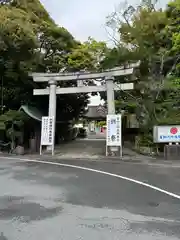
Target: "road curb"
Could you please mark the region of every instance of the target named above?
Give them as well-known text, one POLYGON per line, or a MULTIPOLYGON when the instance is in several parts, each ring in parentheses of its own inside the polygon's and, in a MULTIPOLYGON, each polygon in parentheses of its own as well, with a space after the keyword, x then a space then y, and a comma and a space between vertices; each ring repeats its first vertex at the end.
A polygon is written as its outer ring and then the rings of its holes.
POLYGON ((0 157, 3 158, 22 159, 27 158, 25 159, 39 160, 43 161, 42 160, 50 162, 55 162, 59 163, 64 162, 79 162, 84 163, 82 162, 91 163, 100 163, 115 164, 119 164, 123 163, 132 164, 146 165, 158 167, 165 167, 180 168, 180 163, 178 163, 174 161, 168 161, 157 159, 159 160, 151 159, 146 159, 138 158, 126 157, 123 159, 118 159, 110 158, 106 159, 101 157, 102 158, 77 158, 79 157, 74 158, 60 157, 59 158, 53 157, 49 155, 45 155, 41 156, 37 155, 22 155, 20 156, 12 154, 0 154, 0 157))
MULTIPOLYGON (((126 159, 121 159, 107 158, 109 159, 103 158, 96 158, 80 157, 58 157, 58 158, 50 156, 44 156, 40 157, 41 156, 37 157, 33 157, 33 158, 37 159, 53 161, 54 163, 54 161, 58 162, 63 161, 73 161, 90 162, 94 162, 111 163, 118 163, 120 164, 122 162, 130 162, 135 163, 135 162, 139 163, 141 162, 140 160, 126 159)), ((29 158, 30 156, 25 156, 29 158)), ((32 159, 32 155, 31 157, 32 159)))
POLYGON ((124 156, 123 158, 115 157, 104 157, 100 156, 94 157, 82 157, 58 156, 59 157, 48 155, 48 154, 40 156, 41 155, 31 155, 27 154, 23 155, 7 154, 3 154, 1 153, 0 155, 1 157, 24 158, 44 160, 55 161, 79 161, 96 162, 102 162, 113 163, 130 162, 134 163, 147 162, 146 160, 142 160, 142 158, 138 158, 130 156, 124 156))

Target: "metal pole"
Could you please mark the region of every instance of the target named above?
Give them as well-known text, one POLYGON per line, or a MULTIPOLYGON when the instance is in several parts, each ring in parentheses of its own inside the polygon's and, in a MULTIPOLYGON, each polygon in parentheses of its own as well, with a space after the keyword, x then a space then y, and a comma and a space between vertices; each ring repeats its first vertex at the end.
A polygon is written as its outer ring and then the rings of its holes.
POLYGON ((56 86, 57 88, 56 84, 57 84, 55 80, 49 80, 49 108, 49 117, 53 117, 54 119, 54 129, 52 139, 53 137, 53 144, 52 146, 48 146, 47 149, 47 150, 52 151, 52 155, 54 155, 54 148, 55 138, 55 134, 56 118, 56 86))
POLYGON ((111 115, 115 114, 115 106, 114 91, 114 78, 112 77, 108 77, 104 80, 106 80, 107 96, 108 113, 109 115, 113 114, 111 115))

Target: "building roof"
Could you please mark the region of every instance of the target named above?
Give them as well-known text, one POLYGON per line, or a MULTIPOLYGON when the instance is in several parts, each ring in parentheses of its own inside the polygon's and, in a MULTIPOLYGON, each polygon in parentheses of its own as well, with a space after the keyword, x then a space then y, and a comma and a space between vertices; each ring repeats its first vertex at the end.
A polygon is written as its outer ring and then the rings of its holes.
MULTIPOLYGON (((24 111, 27 115, 33 119, 37 120, 38 121, 42 121, 42 117, 44 116, 42 112, 38 109, 35 107, 28 105, 22 105, 19 110, 22 111, 24 111)), ((56 121, 56 123, 63 123, 67 122, 67 121, 56 121)), ((73 121, 68 121, 69 124, 70 123, 73 121)))
POLYGON ((94 119, 105 119, 107 114, 107 111, 105 107, 101 105, 97 106, 88 106, 88 110, 86 114, 84 116, 85 118, 94 119))
POLYGON ((27 105, 22 105, 19 110, 23 111, 22 110, 29 116, 34 119, 38 121, 41 121, 43 114, 35 107, 27 105))

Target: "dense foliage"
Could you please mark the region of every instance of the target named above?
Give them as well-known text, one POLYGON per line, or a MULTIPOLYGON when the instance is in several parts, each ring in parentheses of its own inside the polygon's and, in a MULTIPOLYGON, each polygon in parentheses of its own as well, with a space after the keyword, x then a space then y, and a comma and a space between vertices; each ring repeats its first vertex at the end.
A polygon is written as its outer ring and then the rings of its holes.
POLYGON ((140 5, 136 7, 129 5, 125 6, 125 10, 118 11, 118 10, 108 17, 107 26, 116 31, 115 46, 104 61, 104 67, 106 67, 139 60, 141 60, 140 69, 135 71, 134 77, 117 79, 117 81, 135 81, 135 89, 131 92, 122 92, 116 96, 117 98, 117 111, 126 110, 136 113, 140 126, 141 132, 149 134, 152 136, 152 126, 159 124, 180 124, 180 115, 179 111, 180 103, 179 99, 180 93, 179 85, 180 83, 180 0, 171 1, 164 10, 156 8, 156 4, 152 3, 155 1, 147 1, 143 0, 140 5))
MULTIPOLYGON (((75 71, 98 68, 99 57, 104 54, 104 50, 107 46, 102 42, 96 42, 93 38, 82 44, 75 40, 73 36, 64 28, 57 25, 51 18, 40 2, 39 0, 4 0, 0 2, 0 71, 1 81, 1 111, 6 111, 10 109, 17 109, 23 104, 29 104, 34 105, 43 110, 47 113, 48 107, 48 96, 37 97, 33 96, 33 88, 42 87, 46 87, 46 84, 40 86, 34 83, 31 77, 27 77, 29 72, 50 72, 71 71, 75 71)), ((76 119, 83 111, 88 102, 88 94, 75 94, 73 95, 65 95, 57 97, 57 118, 62 119, 76 119)), ((73 83, 68 83, 69 87, 73 83)))

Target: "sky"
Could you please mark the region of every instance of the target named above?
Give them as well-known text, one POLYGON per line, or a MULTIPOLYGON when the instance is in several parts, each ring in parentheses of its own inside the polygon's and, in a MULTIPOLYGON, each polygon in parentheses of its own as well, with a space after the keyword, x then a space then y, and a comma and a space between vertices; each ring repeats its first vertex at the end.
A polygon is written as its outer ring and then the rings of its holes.
MULTIPOLYGON (((82 41, 82 42, 87 40, 89 36, 94 38, 99 41, 105 41, 109 44, 110 38, 105 25, 106 21, 106 17, 111 14, 114 10, 118 8, 123 1, 119 0, 41 0, 46 9, 57 24, 64 27, 78 40, 82 41)), ((92 101, 91 105, 98 104, 100 99, 97 97, 92 97, 91 100, 92 101)), ((165 6, 168 0, 159 0, 159 6, 165 6)), ((136 4, 140 2, 140 0, 129 0, 130 4, 136 4)))
MULTIPOLYGON (((114 11, 124 1, 118 0, 41 0, 46 9, 50 14, 52 18, 56 21, 56 23, 68 29, 69 32, 78 40, 84 41, 88 39, 89 36, 93 37, 97 40, 103 40, 107 41, 109 38, 107 33, 107 29, 105 26, 106 21, 106 17, 114 11)), ((167 2, 167 0, 159 0, 159 5, 164 6, 167 2)), ((130 4, 136 4, 140 2, 140 0, 129 0, 130 4)))

